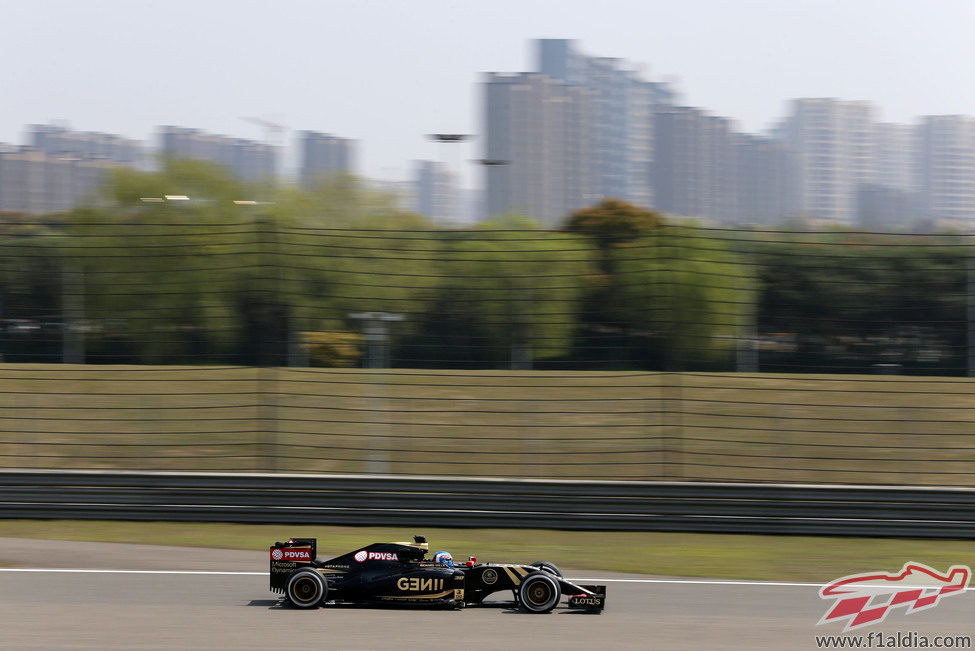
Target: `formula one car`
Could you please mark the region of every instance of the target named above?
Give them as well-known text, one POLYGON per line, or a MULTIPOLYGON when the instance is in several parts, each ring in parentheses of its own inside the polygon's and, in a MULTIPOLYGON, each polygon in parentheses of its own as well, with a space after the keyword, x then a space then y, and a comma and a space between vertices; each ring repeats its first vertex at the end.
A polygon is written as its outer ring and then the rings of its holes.
POLYGON ((424 559, 429 549, 424 536, 414 536, 414 542, 375 543, 328 560, 317 559, 317 540, 312 538, 294 538, 270 546, 270 590, 283 594, 291 606, 303 609, 315 608, 328 603, 390 604, 428 606, 459 609, 467 605, 481 605, 489 595, 506 590, 512 590, 514 604, 531 613, 548 613, 556 607, 563 595, 568 596, 568 607, 599 613, 605 607, 606 587, 599 585, 578 585, 564 579, 558 568, 551 563, 517 564, 480 563, 473 556, 466 563, 455 565, 447 552, 438 552, 432 561, 424 559))

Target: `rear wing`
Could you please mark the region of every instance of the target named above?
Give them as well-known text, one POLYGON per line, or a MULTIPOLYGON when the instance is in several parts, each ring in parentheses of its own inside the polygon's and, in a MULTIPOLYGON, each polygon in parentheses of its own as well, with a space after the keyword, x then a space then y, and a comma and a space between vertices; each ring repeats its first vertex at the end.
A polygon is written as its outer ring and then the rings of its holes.
POLYGON ((269 567, 270 590, 278 592, 283 592, 289 575, 300 567, 311 564, 315 560, 317 553, 317 538, 292 538, 285 542, 275 542, 270 548, 269 567))

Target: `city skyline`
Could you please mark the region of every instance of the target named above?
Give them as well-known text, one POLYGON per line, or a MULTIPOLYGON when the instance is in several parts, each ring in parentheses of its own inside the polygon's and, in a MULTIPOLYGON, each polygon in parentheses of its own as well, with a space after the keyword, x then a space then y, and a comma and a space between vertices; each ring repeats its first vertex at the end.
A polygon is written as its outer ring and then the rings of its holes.
MULTIPOLYGON (((402 209, 413 210, 441 222, 469 223, 475 219, 514 211, 530 215, 553 226, 569 213, 605 197, 617 197, 675 215, 700 217, 722 223, 775 223, 796 215, 850 225, 895 226, 921 218, 969 224, 975 219, 975 118, 967 116, 919 116, 918 124, 907 125, 878 122, 872 102, 814 98, 795 99, 770 137, 734 131, 735 122, 699 108, 674 105, 670 88, 632 76, 627 62, 579 53, 573 40, 537 39, 538 65, 544 68, 546 50, 582 75, 570 80, 560 64, 552 71, 485 75, 485 146, 489 160, 509 160, 489 170, 482 208, 452 199, 432 199, 433 195, 459 191, 471 199, 481 193, 473 189, 437 190, 420 174, 407 181, 374 180, 380 187, 408 189, 402 209), (646 143, 637 147, 615 148, 618 142, 646 143)), ((184 127, 158 126, 155 149, 110 133, 74 131, 62 124, 33 124, 29 145, 0 148, 0 210, 47 212, 68 209, 93 193, 100 171, 116 164, 150 169, 159 155, 204 159, 222 164, 246 181, 279 176, 278 153, 273 146, 184 127)), ((306 184, 321 173, 355 173, 357 141, 316 132, 300 132, 301 165, 294 181, 306 184)), ((454 188, 456 175, 445 161, 421 161, 428 173, 439 168, 454 188)))
POLYGON ((793 217, 851 226, 868 223, 881 226, 910 223, 970 227, 975 221, 975 118, 956 115, 916 117, 917 124, 880 123, 875 103, 827 98, 791 99, 788 111, 766 135, 739 131, 737 122, 700 107, 683 106, 669 84, 646 80, 634 71, 633 62, 585 53, 574 39, 535 39, 535 71, 486 75, 482 84, 486 158, 503 163, 487 169, 486 214, 524 213, 549 226, 557 226, 571 213, 604 198, 618 198, 671 215, 703 219, 718 223, 780 223, 793 217), (882 211, 892 212, 886 224, 882 211))
MULTIPOLYGON (((743 132, 759 133, 786 112, 786 101, 798 97, 832 97, 875 102, 882 121, 902 123, 924 115, 975 114, 975 64, 968 55, 968 35, 975 26, 975 7, 965 2, 778 2, 751 0, 731 5, 703 1, 641 7, 611 0, 596 7, 543 3, 497 3, 459 7, 446 2, 416 2, 407 7, 381 1, 354 7, 295 1, 280 7, 262 3, 170 3, 166 14, 128 3, 108 2, 95 14, 90 8, 54 0, 39 5, 5 7, 8 25, 44 24, 45 44, 30 38, 29 30, 11 29, 3 47, 17 63, 0 72, 5 101, 0 110, 0 142, 25 143, 23 125, 63 118, 78 130, 108 132, 148 142, 156 125, 175 124, 252 140, 264 140, 262 127, 242 121, 243 116, 259 117, 288 126, 291 145, 298 130, 316 130, 362 141, 361 171, 366 177, 408 179, 411 159, 440 159, 436 147, 422 136, 434 132, 478 133, 478 85, 481 72, 526 70, 531 38, 562 36, 577 39, 587 51, 634 62, 645 77, 660 81, 679 74, 680 102, 735 119, 743 132), (260 29, 260 48, 244 36, 260 29)), ((458 157, 467 188, 476 170, 465 161, 480 157, 482 143, 474 139, 458 157)))

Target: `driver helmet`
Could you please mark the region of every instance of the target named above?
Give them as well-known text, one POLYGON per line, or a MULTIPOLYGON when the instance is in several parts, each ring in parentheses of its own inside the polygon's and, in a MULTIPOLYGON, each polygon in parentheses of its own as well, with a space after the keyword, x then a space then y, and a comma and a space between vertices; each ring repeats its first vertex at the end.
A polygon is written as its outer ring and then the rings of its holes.
POLYGON ((446 565, 449 567, 454 567, 454 565, 451 554, 446 551, 438 551, 434 556, 434 562, 439 564, 446 565))

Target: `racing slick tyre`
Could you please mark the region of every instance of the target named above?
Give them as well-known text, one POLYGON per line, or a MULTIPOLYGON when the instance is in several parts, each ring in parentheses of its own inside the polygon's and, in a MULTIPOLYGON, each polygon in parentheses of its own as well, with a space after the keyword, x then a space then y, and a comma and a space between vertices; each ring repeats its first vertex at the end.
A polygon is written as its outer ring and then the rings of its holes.
POLYGON ((520 606, 527 611, 533 613, 547 613, 554 609, 560 600, 561 592, 558 580, 546 571, 539 571, 528 575, 522 582, 518 590, 520 606))
POLYGON ((287 601, 294 607, 304 609, 316 608, 326 600, 328 587, 320 572, 307 568, 296 571, 289 577, 285 592, 287 601))
POLYGON ((550 573, 559 578, 563 578, 563 575, 559 568, 554 564, 546 561, 540 561, 531 564, 531 566, 550 573))

